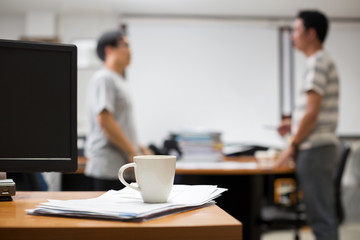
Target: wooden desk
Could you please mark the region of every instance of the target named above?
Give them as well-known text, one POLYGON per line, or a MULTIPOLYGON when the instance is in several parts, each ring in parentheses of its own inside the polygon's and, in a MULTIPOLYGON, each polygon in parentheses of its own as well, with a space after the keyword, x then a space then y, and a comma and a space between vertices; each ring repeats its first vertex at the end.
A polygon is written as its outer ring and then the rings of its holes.
POLYGON ((140 223, 128 223, 115 221, 82 219, 60 217, 38 216, 27 215, 24 210, 33 208, 38 204, 50 198, 57 199, 75 199, 97 197, 103 192, 17 192, 13 202, 0 202, 0 235, 2 240, 13 239, 40 239, 38 240, 59 239, 65 240, 74 239, 81 240, 104 239, 108 240, 115 239, 125 239, 137 240, 150 239, 159 240, 164 239, 179 240, 190 239, 199 240, 215 240, 219 239, 226 240, 242 240, 242 224, 215 205, 195 210, 169 216, 140 223))

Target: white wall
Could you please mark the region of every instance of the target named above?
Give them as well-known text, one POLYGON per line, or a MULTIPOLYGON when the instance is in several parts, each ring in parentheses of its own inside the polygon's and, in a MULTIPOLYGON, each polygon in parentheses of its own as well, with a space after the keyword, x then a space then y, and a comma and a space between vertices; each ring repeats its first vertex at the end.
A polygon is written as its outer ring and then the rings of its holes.
POLYGON ((360 66, 359 68, 360 60, 360 23, 355 24, 335 24, 332 27, 327 44, 327 48, 337 64, 340 78, 340 112, 338 132, 339 134, 348 135, 360 135, 360 108, 358 104, 360 103, 360 66))
POLYGON ((25 15, 0 15, 0 39, 18 39, 25 34, 25 15))
POLYGON ((128 79, 132 87, 135 110, 140 139, 146 142, 163 140, 170 131, 177 131, 185 127, 211 129, 222 131, 224 142, 252 142, 279 145, 279 138, 275 132, 264 129, 265 125, 276 125, 279 120, 278 41, 278 35, 277 28, 266 23, 244 23, 233 21, 159 20, 140 20, 128 19, 129 35, 133 54, 131 67, 128 72, 128 79))
POLYGON ((26 13, 26 23, 25 21, 26 26, 25 33, 27 37, 38 37, 51 38, 56 36, 56 14, 51 12, 47 12, 43 11, 39 12, 32 12, 30 11, 26 13))

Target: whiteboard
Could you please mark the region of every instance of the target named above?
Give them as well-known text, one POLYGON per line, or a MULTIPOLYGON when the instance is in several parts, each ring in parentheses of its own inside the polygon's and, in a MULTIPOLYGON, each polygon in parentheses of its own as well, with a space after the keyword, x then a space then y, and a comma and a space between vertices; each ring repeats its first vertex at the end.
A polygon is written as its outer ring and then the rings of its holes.
POLYGON ((126 20, 132 53, 131 64, 127 72, 127 78, 131 87, 136 122, 140 141, 147 143, 153 142, 160 144, 170 133, 186 129, 201 129, 219 131, 223 133, 222 138, 225 143, 235 142, 256 143, 267 144, 277 146, 283 143, 274 129, 270 130, 264 126, 276 126, 280 120, 279 67, 278 31, 276 26, 272 26, 267 23, 259 24, 225 21, 129 19, 126 20))
MULTIPOLYGON (((330 25, 330 30, 327 38, 325 42, 325 49, 327 50, 334 60, 339 74, 340 88, 339 121, 337 131, 339 135, 348 136, 360 136, 360 66, 360 23, 334 23, 330 25)), ((297 89, 298 89, 301 81, 301 76, 305 67, 305 57, 301 54, 297 52, 295 60, 295 76, 297 89)))

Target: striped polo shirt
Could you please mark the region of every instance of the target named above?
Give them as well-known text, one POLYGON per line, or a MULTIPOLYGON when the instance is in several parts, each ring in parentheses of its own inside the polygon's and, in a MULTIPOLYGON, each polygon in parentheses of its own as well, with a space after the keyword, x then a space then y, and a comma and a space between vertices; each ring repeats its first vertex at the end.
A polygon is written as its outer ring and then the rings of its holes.
POLYGON ((303 78, 302 86, 300 90, 295 109, 294 109, 292 121, 292 133, 294 134, 298 131, 299 124, 305 113, 307 104, 307 92, 312 90, 321 95, 322 96, 320 113, 319 114, 315 125, 309 134, 300 145, 298 149, 307 149, 315 147, 338 144, 338 139, 335 132, 338 121, 338 110, 339 88, 339 84, 337 72, 333 61, 329 55, 323 50, 320 50, 307 59, 307 66, 303 78))

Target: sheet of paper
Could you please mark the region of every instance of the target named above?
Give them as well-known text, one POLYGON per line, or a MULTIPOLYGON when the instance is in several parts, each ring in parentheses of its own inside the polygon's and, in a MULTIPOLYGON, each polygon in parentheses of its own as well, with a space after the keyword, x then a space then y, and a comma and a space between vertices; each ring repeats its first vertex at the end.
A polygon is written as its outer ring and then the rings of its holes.
POLYGON ((84 217, 95 217, 115 219, 136 219, 147 218, 151 216, 161 216, 161 214, 165 215, 186 210, 205 205, 223 193, 226 189, 210 185, 174 185, 169 197, 168 203, 150 204, 144 203, 139 193, 133 189, 127 188, 117 191, 111 190, 96 198, 75 200, 48 200, 48 202, 42 203, 35 209, 26 210, 28 214, 41 214, 73 216, 84 217))

